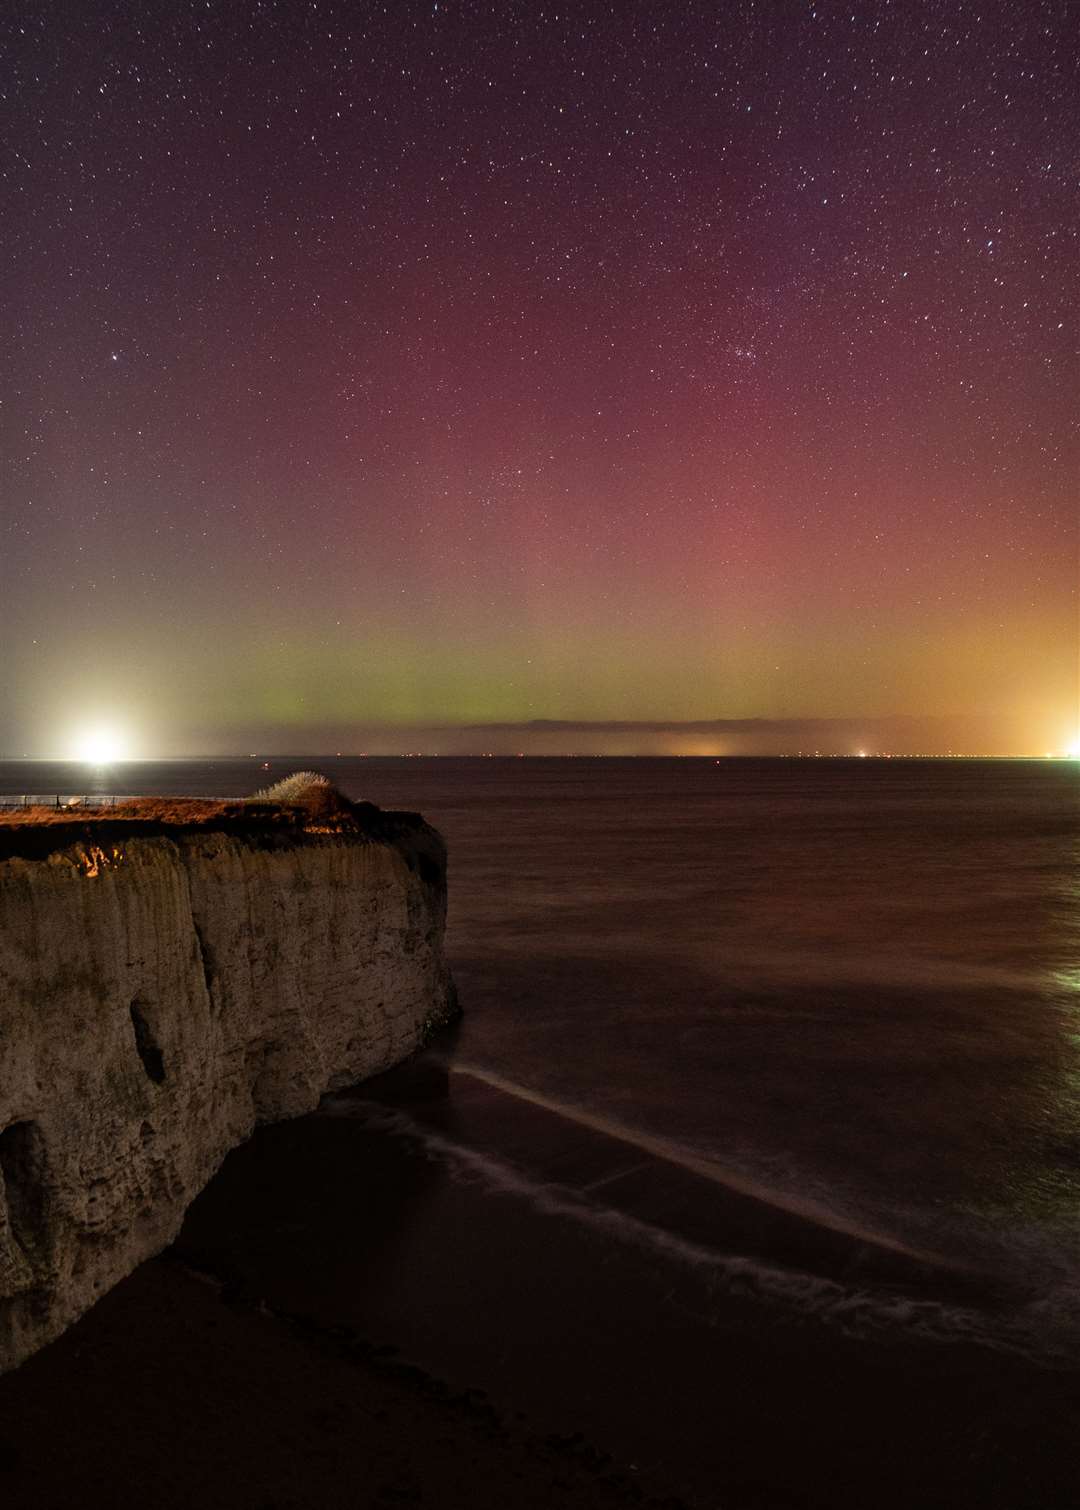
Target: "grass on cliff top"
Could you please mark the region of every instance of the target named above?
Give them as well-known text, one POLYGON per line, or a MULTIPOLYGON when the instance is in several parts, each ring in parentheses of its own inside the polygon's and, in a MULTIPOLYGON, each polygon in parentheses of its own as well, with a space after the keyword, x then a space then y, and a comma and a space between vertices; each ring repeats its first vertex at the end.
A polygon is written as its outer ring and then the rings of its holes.
POLYGON ((251 811, 242 800, 218 801, 189 798, 167 797, 163 798, 140 798, 102 808, 77 804, 69 806, 28 806, 0 810, 0 827, 84 825, 88 823, 107 823, 114 820, 138 820, 149 823, 182 826, 201 826, 226 819, 236 820, 252 816, 251 811))
POLYGON ((157 827, 204 828, 223 824, 258 827, 271 826, 293 827, 351 820, 355 815, 353 805, 325 777, 312 772, 299 772, 248 798, 216 800, 170 796, 137 798, 106 807, 82 806, 34 806, 0 809, 0 828, 78 826, 137 823, 157 827))

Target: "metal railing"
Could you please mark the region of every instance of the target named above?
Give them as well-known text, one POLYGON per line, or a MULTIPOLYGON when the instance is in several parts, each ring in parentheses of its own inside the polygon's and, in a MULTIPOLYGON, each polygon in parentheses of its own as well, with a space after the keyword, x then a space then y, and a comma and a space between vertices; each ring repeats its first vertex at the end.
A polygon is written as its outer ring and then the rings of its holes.
POLYGON ((136 800, 136 794, 66 793, 56 793, 42 794, 25 793, 0 795, 0 810, 7 810, 34 807, 47 807, 57 809, 101 809, 136 800))

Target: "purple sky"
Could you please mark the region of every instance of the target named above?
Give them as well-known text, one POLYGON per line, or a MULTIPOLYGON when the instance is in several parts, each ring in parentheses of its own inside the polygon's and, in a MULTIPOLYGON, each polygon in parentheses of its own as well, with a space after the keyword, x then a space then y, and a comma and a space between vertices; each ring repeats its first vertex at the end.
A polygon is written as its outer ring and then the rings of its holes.
POLYGON ((1064 747, 1078 736, 1078 61, 1075 16, 1061 3, 513 3, 15 4, 0 22, 8 122, 1 219, 8 334, 2 361, 0 754, 67 754, 86 727, 115 725, 142 754, 365 747, 372 729, 435 725, 847 718, 877 741, 884 715, 934 715, 930 740, 1026 753, 1064 747))

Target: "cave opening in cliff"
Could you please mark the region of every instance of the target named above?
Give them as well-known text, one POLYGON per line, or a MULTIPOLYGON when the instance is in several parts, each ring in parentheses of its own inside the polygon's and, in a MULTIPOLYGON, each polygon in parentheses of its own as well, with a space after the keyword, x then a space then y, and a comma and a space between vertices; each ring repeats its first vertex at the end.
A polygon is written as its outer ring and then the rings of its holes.
POLYGON ((149 1021, 138 1000, 131 1002, 130 1011, 136 1049, 148 1078, 156 1084, 160 1084, 165 1080, 166 1074, 163 1053, 156 1039, 149 1021))
POLYGON ((43 1138, 37 1123, 22 1121, 10 1125, 0 1133, 0 1195, 6 1207, 8 1229, 16 1244, 29 1256, 37 1249, 45 1235, 45 1150, 43 1138))

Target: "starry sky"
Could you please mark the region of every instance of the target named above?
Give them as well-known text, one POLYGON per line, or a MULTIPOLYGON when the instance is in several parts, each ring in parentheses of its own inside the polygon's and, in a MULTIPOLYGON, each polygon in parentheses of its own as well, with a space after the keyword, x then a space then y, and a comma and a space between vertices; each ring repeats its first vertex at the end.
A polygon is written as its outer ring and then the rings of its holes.
POLYGON ((1034 754, 1078 735, 1078 16, 1067 0, 847 0, 691 0, 195 3, 11 2, 0 20, 5 127, 0 228, 7 337, 0 351, 0 754, 64 755, 85 724, 115 724, 138 754, 351 750, 418 726, 566 723, 629 726, 749 720, 931 718, 946 742, 1034 754))

